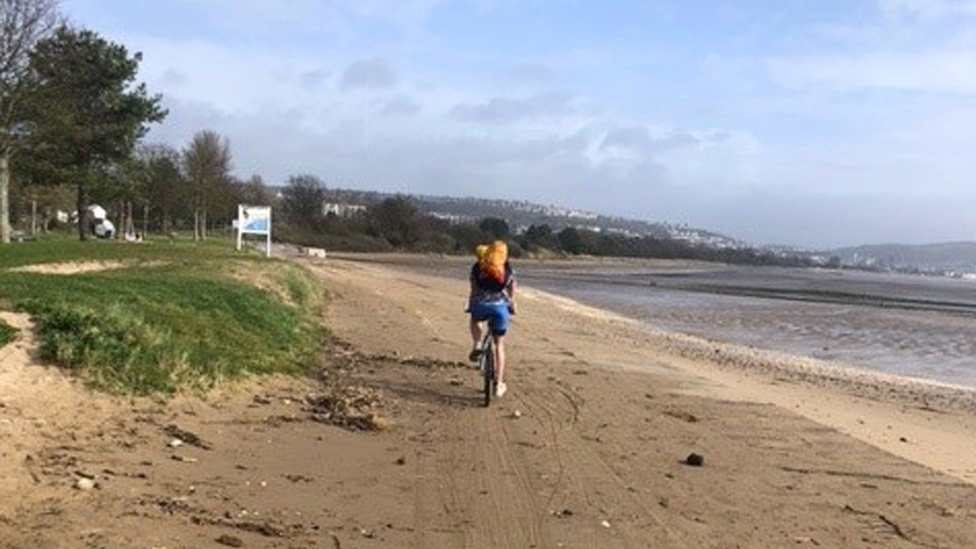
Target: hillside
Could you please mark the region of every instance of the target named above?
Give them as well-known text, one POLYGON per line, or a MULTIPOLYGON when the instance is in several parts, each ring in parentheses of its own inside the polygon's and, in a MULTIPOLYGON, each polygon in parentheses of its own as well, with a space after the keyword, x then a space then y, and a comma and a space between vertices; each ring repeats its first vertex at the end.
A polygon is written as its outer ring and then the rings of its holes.
POLYGON ((976 272, 976 242, 949 242, 921 245, 885 244, 842 248, 834 250, 830 253, 839 257, 844 264, 872 267, 903 269, 917 269, 929 271, 943 271, 976 272))
MULTIPOLYGON (((742 247, 746 244, 724 235, 700 229, 666 223, 637 220, 551 205, 542 205, 524 201, 424 195, 407 195, 422 212, 441 218, 457 222, 476 221, 485 217, 497 217, 505 219, 517 232, 533 225, 548 225, 557 230, 567 227, 580 227, 602 232, 616 233, 631 236, 653 236, 659 238, 669 238, 724 248, 731 247, 742 247)), ((394 194, 344 189, 328 189, 328 200, 339 203, 369 205, 394 196, 394 194)))

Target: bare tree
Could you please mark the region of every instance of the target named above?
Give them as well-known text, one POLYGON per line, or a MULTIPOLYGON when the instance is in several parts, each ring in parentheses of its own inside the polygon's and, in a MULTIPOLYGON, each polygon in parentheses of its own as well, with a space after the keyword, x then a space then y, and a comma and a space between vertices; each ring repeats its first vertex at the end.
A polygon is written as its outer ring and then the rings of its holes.
POLYGON ((150 211, 154 210, 158 220, 158 226, 163 233, 169 232, 175 217, 183 214, 189 197, 182 168, 180 153, 169 145, 155 144, 141 147, 138 153, 139 159, 147 167, 143 193, 145 197, 143 231, 146 232, 148 223, 146 219, 150 211))
POLYGON ((202 240, 207 238, 208 217, 212 207, 217 205, 225 195, 230 183, 231 157, 229 142, 214 131, 204 130, 195 134, 192 141, 184 153, 184 159, 186 175, 192 187, 191 196, 194 218, 194 240, 202 240))
POLYGON ((10 161, 15 149, 23 122, 19 113, 19 103, 28 83, 30 52, 39 40, 49 35, 61 21, 58 12, 58 0, 0 0, 0 243, 9 243, 11 234, 9 219, 9 209, 10 161))

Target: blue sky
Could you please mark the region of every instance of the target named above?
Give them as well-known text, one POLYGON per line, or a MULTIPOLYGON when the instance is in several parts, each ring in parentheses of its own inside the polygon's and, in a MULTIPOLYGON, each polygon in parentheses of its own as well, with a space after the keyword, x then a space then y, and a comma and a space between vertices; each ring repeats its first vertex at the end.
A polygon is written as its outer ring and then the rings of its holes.
POLYGON ((237 175, 259 174, 276 184, 300 172, 318 175, 330 185, 393 191, 521 199, 707 228, 759 243, 796 244, 814 248, 863 243, 975 240, 976 231, 976 0, 602 0, 169 0, 63 0, 70 19, 144 54, 141 78, 163 97, 171 115, 147 139, 182 147, 201 129, 214 129, 230 139, 237 175))

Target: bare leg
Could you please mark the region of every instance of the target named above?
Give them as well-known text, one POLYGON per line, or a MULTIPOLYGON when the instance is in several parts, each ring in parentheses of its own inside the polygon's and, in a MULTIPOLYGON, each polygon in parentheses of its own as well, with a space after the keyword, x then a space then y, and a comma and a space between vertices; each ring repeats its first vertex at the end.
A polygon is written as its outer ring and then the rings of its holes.
POLYGON ((506 361, 504 336, 495 335, 494 338, 496 373, 496 379, 498 383, 504 383, 504 378, 506 361))
POLYGON ((470 321, 470 329, 473 343, 472 344, 472 350, 476 349, 480 343, 483 336, 482 331, 481 322, 477 321, 472 318, 470 321))

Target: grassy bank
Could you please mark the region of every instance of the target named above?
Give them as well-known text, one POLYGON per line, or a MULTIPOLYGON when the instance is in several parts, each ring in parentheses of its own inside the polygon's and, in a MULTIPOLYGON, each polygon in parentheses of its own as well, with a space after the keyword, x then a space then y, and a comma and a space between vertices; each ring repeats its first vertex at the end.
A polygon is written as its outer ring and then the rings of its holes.
POLYGON ((17 330, 11 327, 5 323, 0 319, 0 348, 12 341, 16 337, 17 330))
POLYGON ((235 253, 227 241, 200 244, 159 241, 137 244, 55 240, 20 244, 0 249, 0 307, 28 312, 36 323, 43 359, 69 369, 97 387, 117 392, 138 394, 171 393, 181 388, 208 388, 221 379, 256 373, 300 373, 314 361, 322 341, 322 330, 317 321, 322 292, 305 271, 296 266, 249 253, 235 253), (85 273, 56 275, 10 270, 35 264, 106 261, 120 268, 85 273))

